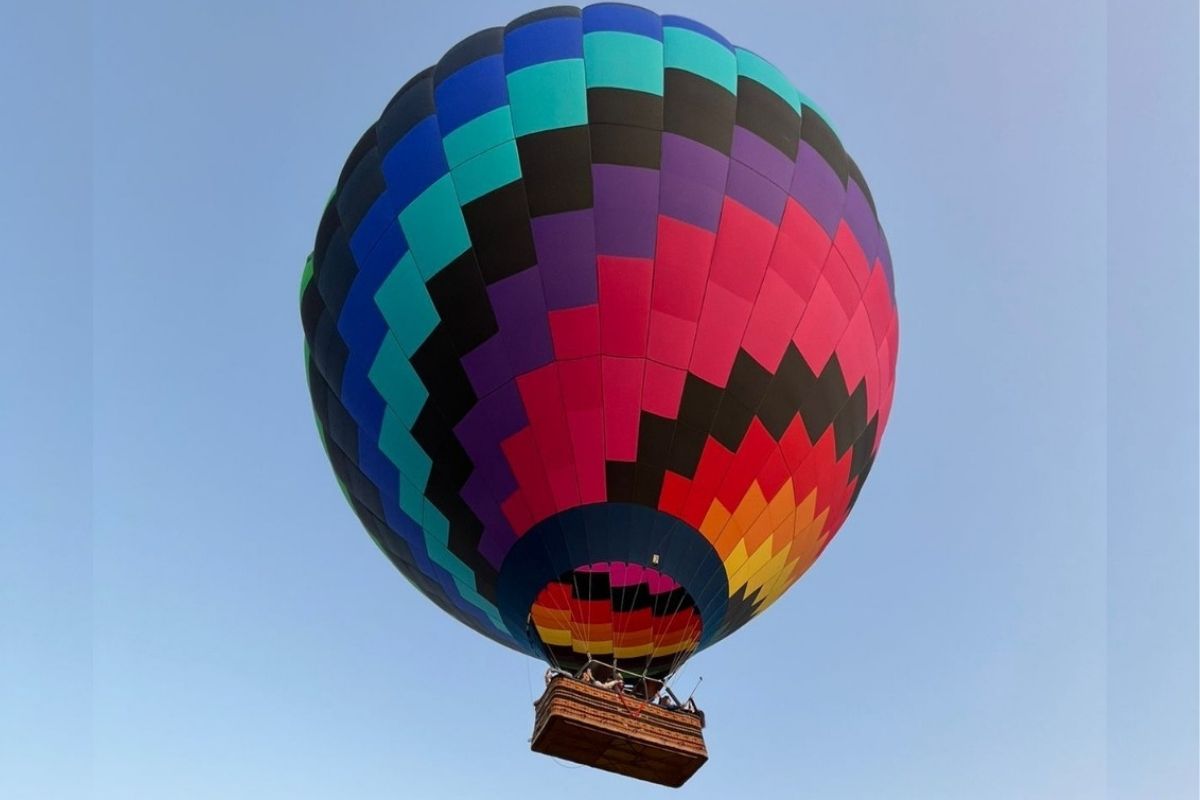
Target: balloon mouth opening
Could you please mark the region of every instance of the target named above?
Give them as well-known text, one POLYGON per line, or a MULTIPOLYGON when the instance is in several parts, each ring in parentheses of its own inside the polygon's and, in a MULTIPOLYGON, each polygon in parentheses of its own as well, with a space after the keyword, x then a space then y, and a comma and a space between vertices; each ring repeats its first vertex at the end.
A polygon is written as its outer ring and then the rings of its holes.
POLYGON ((534 630, 551 665, 575 673, 590 660, 617 665, 623 670, 652 677, 663 677, 675 671, 698 647, 703 629, 702 619, 692 596, 674 577, 652 567, 622 562, 607 562, 584 565, 568 571, 545 585, 539 592, 530 610, 534 630))

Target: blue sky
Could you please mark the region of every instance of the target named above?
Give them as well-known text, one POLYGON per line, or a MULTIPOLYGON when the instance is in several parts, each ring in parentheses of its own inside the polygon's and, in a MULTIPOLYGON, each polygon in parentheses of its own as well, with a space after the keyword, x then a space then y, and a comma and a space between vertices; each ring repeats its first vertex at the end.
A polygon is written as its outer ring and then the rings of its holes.
MULTIPOLYGON (((352 145, 401 83, 466 34, 529 10, 514 2, 183 3, 24 9, 0 58, 18 106, 5 131, 10 264, 4 362, 4 491, 0 547, 0 796, 131 798, 658 797, 669 791, 530 755, 527 742, 541 667, 470 633, 420 597, 376 550, 340 496, 314 430, 303 373, 296 286, 323 204, 352 145)), ((879 3, 686 2, 655 9, 692 15, 773 61, 828 112, 870 182, 893 252, 903 333, 896 404, 877 465, 850 520, 815 568, 760 620, 691 662, 679 682, 686 692, 700 675, 712 760, 684 790, 692 798, 774 794, 828 798, 1194 798, 1196 782, 1196 469, 1195 8, 1189 22, 1085 2, 879 3)))

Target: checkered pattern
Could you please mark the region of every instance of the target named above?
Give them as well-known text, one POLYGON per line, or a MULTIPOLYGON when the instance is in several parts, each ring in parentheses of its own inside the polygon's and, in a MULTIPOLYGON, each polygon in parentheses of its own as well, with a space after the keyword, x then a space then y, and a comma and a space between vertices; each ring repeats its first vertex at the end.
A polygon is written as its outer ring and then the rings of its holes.
POLYGON ((581 567, 564 575, 541 590, 532 608, 531 616, 539 638, 556 664, 577 672, 590 659, 616 662, 640 674, 663 675, 698 646, 702 622, 693 599, 682 586, 658 571, 637 565, 615 562, 581 567))
MULTIPOLYGON (((786 591, 825 548, 853 506, 872 463, 891 408, 899 336, 890 257, 867 184, 822 113, 769 63, 694 21, 617 4, 545 9, 467 38, 403 87, 353 149, 325 211, 300 290, 309 382, 320 435, 348 501, 381 549, 422 592, 454 617, 506 645, 544 658, 569 643, 544 615, 581 574, 655 566, 700 632, 686 643, 687 653, 730 634, 786 591)), ((651 626, 650 645, 607 646, 656 663, 681 641, 665 625, 651 626)))

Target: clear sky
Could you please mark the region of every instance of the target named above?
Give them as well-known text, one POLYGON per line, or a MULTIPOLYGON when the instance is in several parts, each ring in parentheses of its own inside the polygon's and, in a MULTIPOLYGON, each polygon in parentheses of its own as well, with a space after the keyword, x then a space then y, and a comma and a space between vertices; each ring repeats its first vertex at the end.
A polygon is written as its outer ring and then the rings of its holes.
MULTIPOLYGON (((468 631, 422 598, 378 552, 340 496, 315 431, 304 378, 297 284, 324 203, 350 148, 402 82, 464 36, 530 9, 512 1, 178 3, 102 3, 9 11, 0 69, 20 110, 5 122, 5 303, 0 603, 0 793, 4 798, 652 798, 671 792, 532 755, 527 743, 541 667, 468 631)), ((688 14, 767 57, 828 112, 871 185, 893 252, 903 332, 895 407, 876 467, 850 520, 816 566, 769 613, 690 664, 678 683, 686 693, 701 675, 711 760, 679 796, 922 799, 1196 797, 1195 17, 1149 19, 1174 38, 1162 46, 1133 31, 1148 18, 1086 2, 676 2, 654 10, 688 14), (1161 99, 1158 81, 1190 99, 1180 106, 1161 99)))

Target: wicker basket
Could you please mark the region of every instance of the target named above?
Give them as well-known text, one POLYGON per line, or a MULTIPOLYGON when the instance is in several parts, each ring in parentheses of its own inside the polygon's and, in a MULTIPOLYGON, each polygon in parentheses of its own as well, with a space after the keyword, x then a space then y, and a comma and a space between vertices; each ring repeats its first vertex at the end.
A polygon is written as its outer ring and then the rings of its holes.
POLYGON ((702 735, 703 719, 696 714, 680 710, 668 710, 613 690, 602 689, 565 676, 555 676, 535 704, 535 721, 531 746, 533 751, 666 786, 681 787, 709 758, 702 735))

